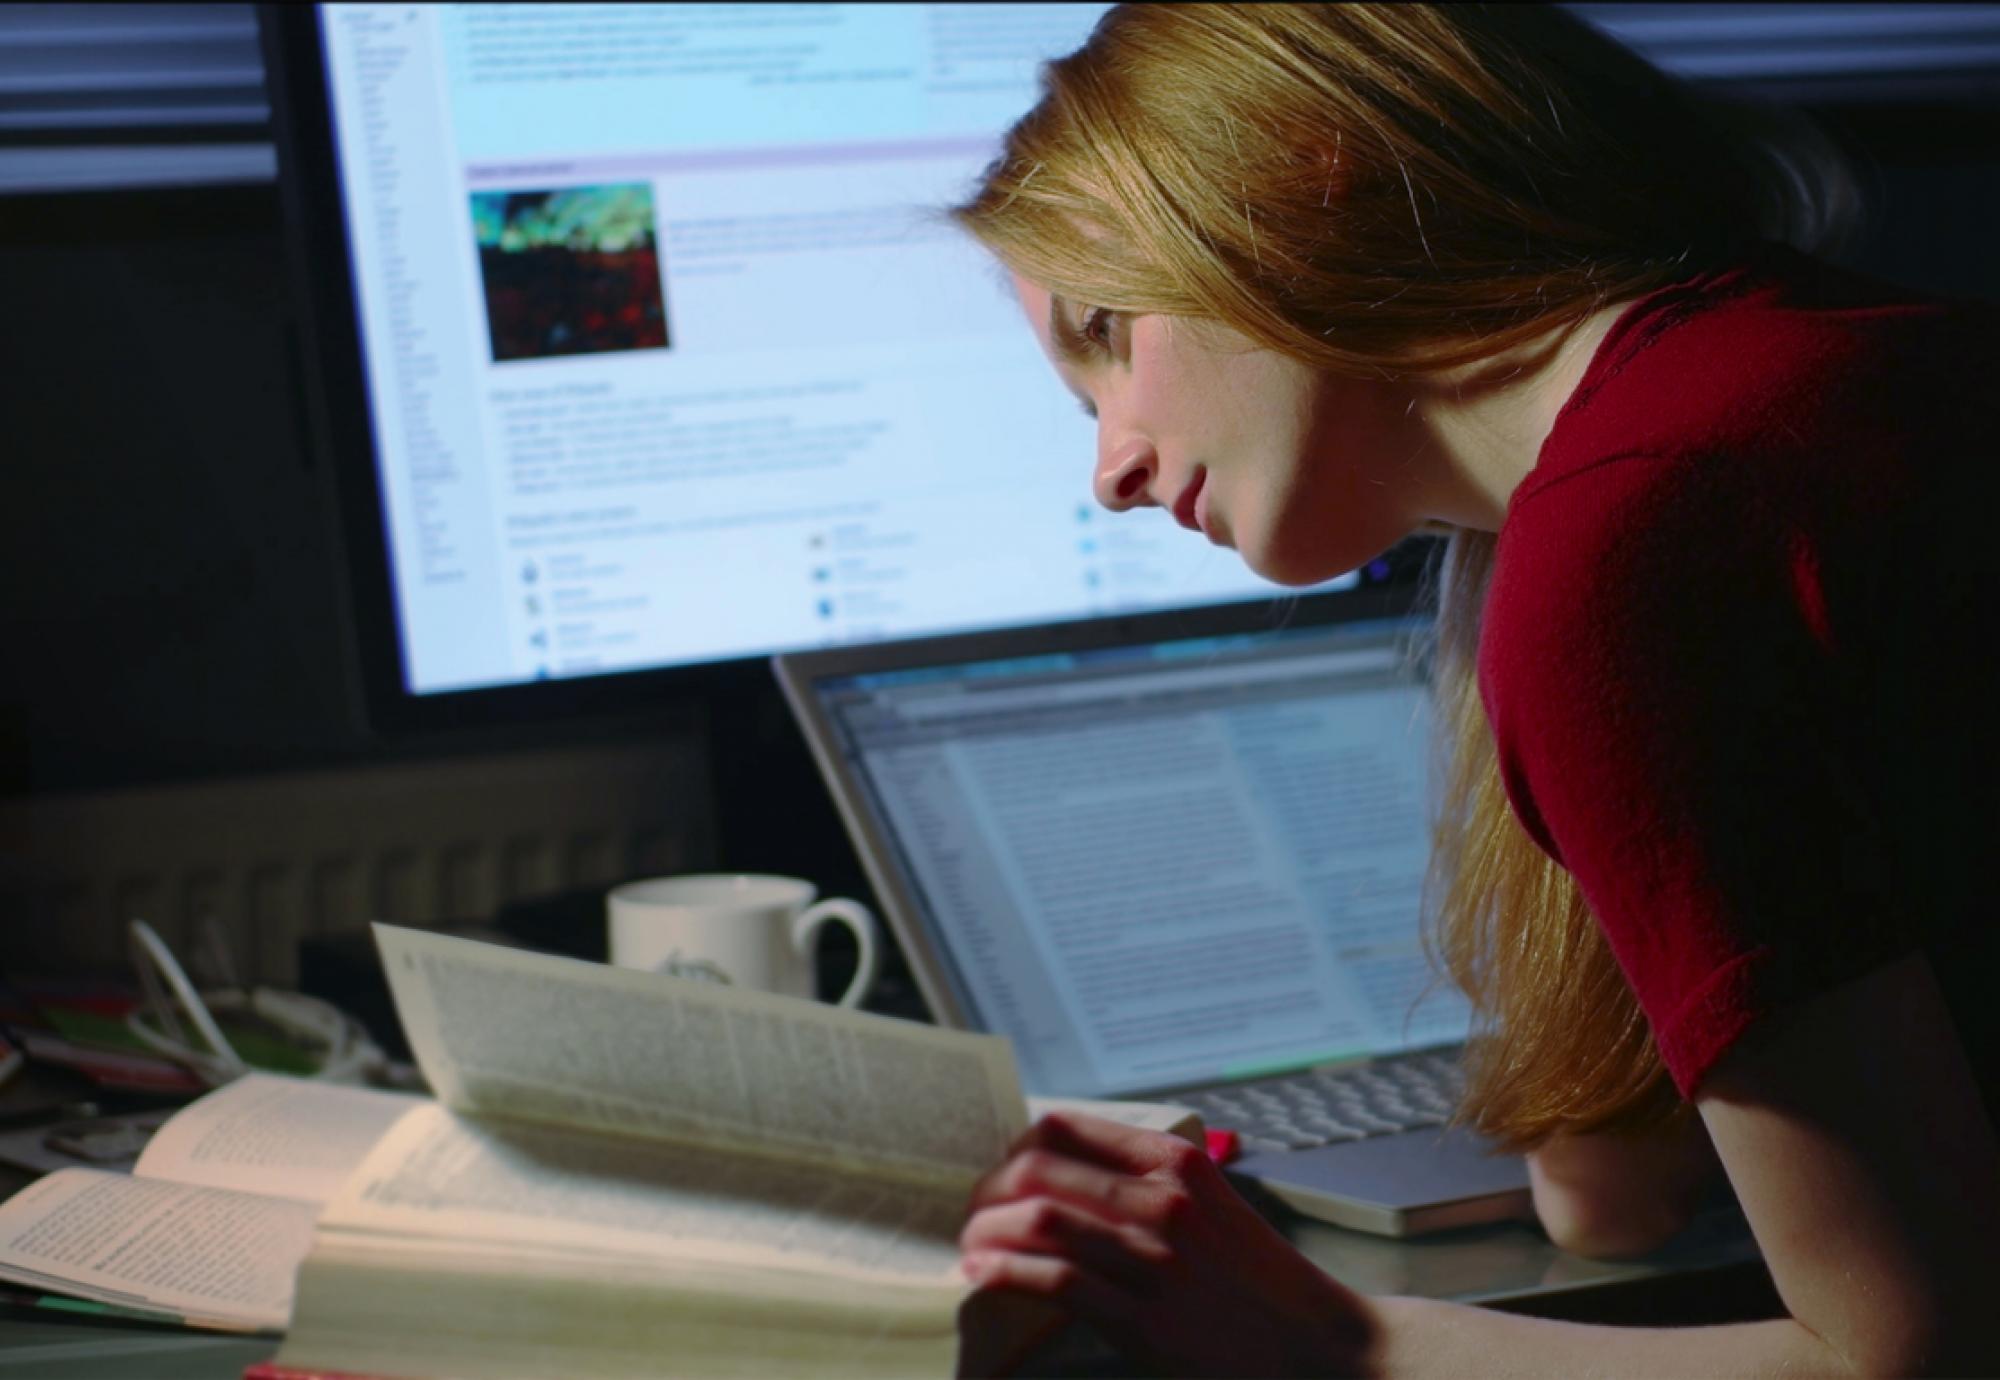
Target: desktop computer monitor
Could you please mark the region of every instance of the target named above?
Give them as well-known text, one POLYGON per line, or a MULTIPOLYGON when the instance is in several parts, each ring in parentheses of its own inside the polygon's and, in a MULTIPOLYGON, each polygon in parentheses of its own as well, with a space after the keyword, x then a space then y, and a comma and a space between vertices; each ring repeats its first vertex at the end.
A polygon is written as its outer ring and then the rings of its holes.
POLYGON ((1152 510, 1111 519, 1091 501, 1092 430, 1039 356, 1001 274, 938 210, 963 195, 1036 94, 1037 65, 1080 44, 1104 6, 1087 4, 398 4, 268 6, 263 19, 320 421, 339 485, 366 702, 378 728, 536 715, 657 697, 662 677, 827 644, 1273 597, 1277 590, 1152 510))

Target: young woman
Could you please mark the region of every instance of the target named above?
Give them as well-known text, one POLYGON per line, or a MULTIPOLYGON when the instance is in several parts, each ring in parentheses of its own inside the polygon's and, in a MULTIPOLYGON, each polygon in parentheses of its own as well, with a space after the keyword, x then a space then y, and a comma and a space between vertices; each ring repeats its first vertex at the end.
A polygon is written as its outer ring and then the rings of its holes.
POLYGON ((1538 1213, 1557 1242, 1588 1253, 1644 1251, 1678 1230, 1719 1164, 1748 1214, 1789 1316, 1763 1323, 1660 1333, 1550 1323, 1421 1300, 1357 1297, 1296 1254, 1186 1145, 1082 1118, 1045 1120, 977 1190, 963 1238, 968 1273, 984 1290, 1054 1299, 1161 1372, 1271 1374, 2000 1374, 1986 1287, 2000 1265, 2000 1159, 1991 1118, 2000 927, 1982 873, 1996 835, 1993 630, 2000 379, 1994 318, 1837 272, 1777 242, 1811 243, 1835 218, 1827 164, 1743 139, 1721 115, 1554 7, 1371 5, 1134 6, 1112 10, 1083 49, 1047 69, 1044 94, 957 218, 1012 271, 1027 317, 1060 376, 1099 424, 1095 491, 1114 510, 1154 503, 1277 581, 1306 584, 1349 569, 1413 530, 1449 528, 1436 666, 1451 767, 1436 856, 1438 948, 1484 1018, 1469 1069, 1469 1120, 1529 1155, 1538 1213))

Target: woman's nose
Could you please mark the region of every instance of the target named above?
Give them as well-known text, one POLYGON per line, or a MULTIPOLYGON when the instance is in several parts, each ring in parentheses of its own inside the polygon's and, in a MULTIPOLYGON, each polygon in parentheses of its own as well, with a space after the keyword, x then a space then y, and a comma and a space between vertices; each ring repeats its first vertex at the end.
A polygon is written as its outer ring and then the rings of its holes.
POLYGON ((1134 439, 1101 450, 1094 478, 1095 496, 1103 507, 1113 511, 1123 511, 1156 503, 1148 493, 1157 469, 1157 457, 1149 442, 1134 439))

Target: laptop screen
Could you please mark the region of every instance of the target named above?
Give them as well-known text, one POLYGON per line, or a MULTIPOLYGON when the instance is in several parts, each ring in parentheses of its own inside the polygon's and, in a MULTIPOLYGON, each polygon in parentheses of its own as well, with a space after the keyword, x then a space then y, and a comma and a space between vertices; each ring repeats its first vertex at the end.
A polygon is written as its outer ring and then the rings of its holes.
POLYGON ((1428 848, 1426 691, 1404 645, 1410 623, 1397 619, 822 678, 812 687, 868 813, 915 908, 912 959, 951 989, 973 1025, 1012 1037, 1026 1087, 1035 1093, 1105 1097, 1160 1092, 1351 1057, 1461 1041, 1469 1010, 1450 984, 1434 981, 1419 939, 1419 904, 1428 848))

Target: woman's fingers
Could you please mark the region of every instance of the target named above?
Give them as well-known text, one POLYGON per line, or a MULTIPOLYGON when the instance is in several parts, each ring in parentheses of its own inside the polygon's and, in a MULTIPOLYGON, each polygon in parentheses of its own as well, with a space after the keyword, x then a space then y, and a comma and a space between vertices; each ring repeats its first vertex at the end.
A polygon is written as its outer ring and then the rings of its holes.
MULTIPOLYGON (((1001 1291, 1045 1302, 1069 1316, 1084 1320, 1117 1349, 1148 1364, 1147 1372, 1177 1361, 1184 1367, 1190 1358, 1172 1356, 1171 1339, 1163 1332, 1158 1311, 1164 1300, 1142 1299, 1073 1260, 1029 1253, 985 1251, 966 1257, 966 1270, 979 1292, 1001 1291)), ((1234 1346, 1224 1343, 1229 1357, 1221 1366, 1207 1365, 1198 1357, 1186 1373, 1264 1373, 1255 1358, 1247 1366, 1239 1365, 1234 1346)), ((1227 1320, 1217 1318, 1217 1332, 1227 1335, 1227 1320)))
POLYGON ((1075 1111, 1056 1111, 1042 1115, 1009 1147, 1009 1157, 1039 1149, 1088 1163, 1122 1174, 1141 1175, 1179 1166, 1191 1157, 1206 1162, 1205 1153, 1181 1138, 1166 1133, 1134 1127, 1075 1111))
MULTIPOLYGON (((1373 1334, 1360 1300, 1315 1268, 1243 1201, 1201 1151, 1176 1139, 1078 1116, 1047 1117, 1018 1141, 1006 1161, 979 1181, 960 1241, 976 1297, 1044 1302, 1084 1321, 1134 1359, 1191 1373, 1281 1374, 1359 1359, 1373 1334)), ((975 1307, 961 1314, 977 1326, 985 1314, 975 1307)))
POLYGON ((977 1289, 1005 1290, 1048 1301, 1101 1326, 1115 1324, 1131 1315, 1134 1301, 1125 1292, 1091 1273, 1074 1261, 1051 1256, 990 1249, 965 1256, 963 1269, 977 1289))
POLYGON ((1022 1252, 1071 1260, 1085 1271, 1140 1297, 1153 1297, 1159 1292, 1159 1273, 1172 1261, 1172 1251, 1155 1235, 1134 1223, 1112 1221, 1069 1203, 1043 1197, 1007 1202, 976 1213, 968 1222, 959 1241, 969 1259, 988 1252, 1022 1252))
POLYGON ((1112 1170, 1135 1175, 1182 1168, 1197 1159, 1207 1166, 1206 1153, 1182 1139, 1159 1131, 1137 1128, 1081 1112, 1050 1112, 1038 1120, 1021 1139, 1017 1148, 1039 1147, 1055 1153, 1084 1160, 1112 1170))
POLYGON ((1035 1148, 1019 1151, 979 1181, 968 1204, 972 1213, 1003 1203, 1042 1197, 1072 1204, 1111 1221, 1130 1221, 1155 1230, 1169 1230, 1183 1219, 1189 1195, 1176 1179, 1116 1172, 1047 1149, 1035 1148))

